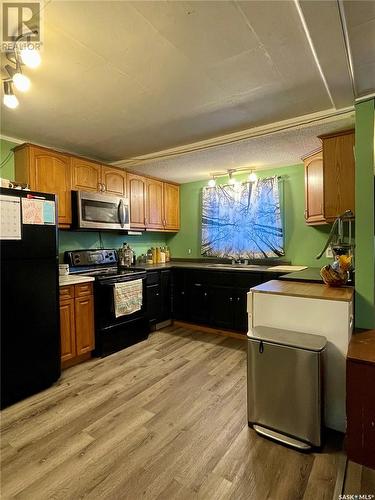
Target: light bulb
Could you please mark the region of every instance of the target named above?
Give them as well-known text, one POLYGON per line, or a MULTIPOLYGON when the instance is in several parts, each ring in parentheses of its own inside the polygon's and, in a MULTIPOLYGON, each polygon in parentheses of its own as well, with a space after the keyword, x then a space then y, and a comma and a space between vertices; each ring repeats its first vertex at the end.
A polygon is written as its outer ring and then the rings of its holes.
POLYGON ((248 177, 249 182, 252 182, 253 183, 257 181, 257 176, 255 172, 251 172, 248 177))
POLYGON ((25 48, 20 51, 21 58, 23 63, 27 66, 31 68, 35 68, 40 65, 41 59, 39 52, 33 49, 27 48, 25 48))
POLYGON ((24 92, 26 92, 30 87, 30 79, 26 76, 19 72, 15 73, 12 79, 17 90, 24 92))
POLYGON ((3 101, 5 106, 9 108, 14 109, 18 106, 19 102, 17 98, 14 94, 4 94, 4 96, 3 101))
POLYGON ((215 187, 216 183, 216 180, 213 178, 209 180, 208 183, 208 187, 215 187))

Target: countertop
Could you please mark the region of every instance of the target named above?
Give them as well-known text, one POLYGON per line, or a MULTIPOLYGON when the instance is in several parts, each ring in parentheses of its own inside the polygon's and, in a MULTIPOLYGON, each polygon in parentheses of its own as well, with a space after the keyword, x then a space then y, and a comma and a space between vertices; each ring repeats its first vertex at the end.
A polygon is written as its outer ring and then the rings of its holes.
POLYGON ((320 275, 320 267, 308 267, 307 269, 295 272, 292 272, 284 275, 279 278, 280 280, 303 281, 307 282, 324 283, 320 275))
POLYGON ((350 302, 353 298, 354 288, 349 286, 341 287, 329 287, 323 284, 291 281, 272 280, 251 288, 251 291, 258 293, 265 293, 289 296, 309 298, 350 302))
POLYGON ((70 275, 59 276, 59 286, 65 286, 90 282, 94 281, 96 279, 93 277, 86 276, 70 275))
POLYGON ((375 330, 368 330, 354 333, 350 341, 348 349, 347 358, 354 361, 357 361, 368 364, 375 364, 375 330))
MULTIPOLYGON (((182 261, 171 261, 167 263, 149 264, 137 264, 135 267, 147 270, 155 270, 177 268, 181 268, 224 271, 243 272, 264 272, 281 274, 283 271, 278 270, 272 271, 272 265, 239 265, 223 264, 218 265, 214 263, 182 261)), ((274 264, 275 266, 281 264, 274 264)))

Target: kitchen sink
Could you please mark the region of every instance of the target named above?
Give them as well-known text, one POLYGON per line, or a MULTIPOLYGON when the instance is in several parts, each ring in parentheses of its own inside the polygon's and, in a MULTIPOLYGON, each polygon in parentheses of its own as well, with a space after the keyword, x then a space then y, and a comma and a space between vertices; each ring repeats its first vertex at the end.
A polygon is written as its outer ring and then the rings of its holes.
POLYGON ((210 264, 209 267, 232 269, 239 269, 243 270, 252 269, 263 269, 267 267, 267 266, 258 265, 246 264, 231 264, 227 263, 229 264, 210 264))

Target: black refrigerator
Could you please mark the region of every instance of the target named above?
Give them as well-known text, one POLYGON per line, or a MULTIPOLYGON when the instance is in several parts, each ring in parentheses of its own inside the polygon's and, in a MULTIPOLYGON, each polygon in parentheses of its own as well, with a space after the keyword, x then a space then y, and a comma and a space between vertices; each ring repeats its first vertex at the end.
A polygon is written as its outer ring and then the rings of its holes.
POLYGON ((0 240, 1 276, 1 409, 51 386, 60 377, 60 347, 59 308, 57 207, 55 195, 19 190, 0 188, 0 240))

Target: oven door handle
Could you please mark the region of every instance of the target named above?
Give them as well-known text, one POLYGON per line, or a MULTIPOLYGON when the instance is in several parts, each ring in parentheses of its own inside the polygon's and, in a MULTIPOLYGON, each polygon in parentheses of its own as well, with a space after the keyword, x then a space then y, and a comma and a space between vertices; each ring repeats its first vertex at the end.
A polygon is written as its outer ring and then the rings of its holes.
POLYGON ((125 218, 126 218, 124 201, 125 200, 121 199, 118 206, 118 214, 121 227, 123 228, 125 224, 125 218))

